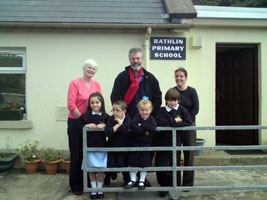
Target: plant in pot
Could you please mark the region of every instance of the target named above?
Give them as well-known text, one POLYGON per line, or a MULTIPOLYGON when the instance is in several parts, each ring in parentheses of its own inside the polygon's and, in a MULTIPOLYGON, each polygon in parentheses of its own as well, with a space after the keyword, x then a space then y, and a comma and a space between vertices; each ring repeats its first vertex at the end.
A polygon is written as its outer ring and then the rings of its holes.
POLYGON ((59 151, 54 149, 55 148, 42 148, 41 150, 41 154, 42 160, 44 164, 47 174, 56 174, 58 170, 60 162, 62 161, 62 157, 60 152, 59 151))
POLYGON ((6 151, 0 152, 0 175, 4 175, 9 173, 15 164, 16 158, 20 155, 17 153, 11 152, 10 147, 10 143, 11 143, 9 135, 7 138, 6 136, 6 151))
POLYGON ((19 149, 16 150, 20 152, 20 153, 24 163, 25 169, 28 174, 32 174, 37 172, 41 160, 40 158, 38 149, 39 141, 36 140, 31 143, 30 140, 26 140, 25 144, 23 145, 21 144, 19 149))
POLYGON ((23 116, 24 107, 19 105, 15 103, 11 100, 9 100, 5 103, 1 103, 0 106, 0 120, 20 120, 24 117, 23 116))
POLYGON ((69 174, 70 172, 70 158, 68 157, 66 158, 64 158, 63 161, 66 173, 69 174))

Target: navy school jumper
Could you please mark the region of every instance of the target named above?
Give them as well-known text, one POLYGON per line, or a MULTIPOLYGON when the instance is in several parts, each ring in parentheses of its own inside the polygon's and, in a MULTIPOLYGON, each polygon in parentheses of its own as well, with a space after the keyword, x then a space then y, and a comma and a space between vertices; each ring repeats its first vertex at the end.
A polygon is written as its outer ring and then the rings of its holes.
MULTIPOLYGON (((189 112, 182 106, 180 104, 177 110, 173 109, 169 112, 166 109, 166 107, 161 107, 158 112, 157 118, 157 122, 158 126, 167 127, 178 127, 189 126, 192 124, 189 112), (182 120, 182 122, 181 122, 176 123, 175 118, 179 116, 182 120)), ((156 158, 155 165, 158 166, 172 166, 172 152, 170 151, 160 151, 156 153, 156 158)), ((172 131, 159 131, 156 137, 156 146, 171 146, 172 144, 172 131)), ((173 176, 171 171, 157 171, 156 174, 159 185, 164 186, 172 186, 172 176, 173 176)), ((177 146, 180 146, 181 140, 181 133, 177 131, 176 134, 176 140, 177 146)), ((181 173, 179 170, 177 173, 177 186, 181 185, 181 173)), ((179 167, 180 163, 180 151, 178 151, 177 154, 177 164, 179 167)))

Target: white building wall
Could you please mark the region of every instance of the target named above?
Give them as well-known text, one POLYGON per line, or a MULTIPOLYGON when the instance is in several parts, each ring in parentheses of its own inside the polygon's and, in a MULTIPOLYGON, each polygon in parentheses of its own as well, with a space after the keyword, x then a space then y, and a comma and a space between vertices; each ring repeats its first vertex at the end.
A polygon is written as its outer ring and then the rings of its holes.
MULTIPOLYGON (((33 121, 33 129, 20 130, 0 129, 0 149, 5 149, 5 138, 9 136, 12 145, 11 148, 15 149, 27 139, 36 140, 40 141, 41 146, 54 147, 58 149, 68 149, 67 130, 66 122, 67 114, 66 109, 68 85, 71 80, 82 76, 82 66, 84 61, 89 58, 95 59, 98 64, 98 70, 94 79, 100 82, 106 103, 106 110, 110 113, 111 107, 109 98, 115 77, 129 64, 128 57, 128 50, 132 47, 142 47, 146 33, 114 32, 41 32, 27 31, 23 32, 16 31, 12 32, 0 32, 0 47, 25 47, 27 58, 26 91, 26 99, 28 119, 33 121)), ((263 125, 267 125, 267 92, 267 81, 264 77, 267 73, 267 50, 267 28, 261 28, 209 27, 196 25, 189 32, 181 33, 159 33, 152 30, 152 36, 166 36, 187 37, 186 61, 150 60, 149 70, 158 78, 163 95, 163 105, 165 104, 164 99, 164 95, 168 88, 175 86, 174 75, 174 70, 181 66, 186 68, 189 74, 188 81, 189 85, 196 88, 200 101, 200 111, 197 117, 197 125, 204 126, 215 126, 215 57, 216 43, 250 43, 259 45, 259 81, 260 119, 259 123, 263 125), (190 38, 194 36, 200 37, 202 41, 202 47, 198 49, 194 49, 190 48, 190 38)), ((211 131, 199 131, 198 136, 207 139, 207 145, 215 145, 215 134, 211 131)), ((267 144, 267 134, 260 135, 260 143, 267 144)))

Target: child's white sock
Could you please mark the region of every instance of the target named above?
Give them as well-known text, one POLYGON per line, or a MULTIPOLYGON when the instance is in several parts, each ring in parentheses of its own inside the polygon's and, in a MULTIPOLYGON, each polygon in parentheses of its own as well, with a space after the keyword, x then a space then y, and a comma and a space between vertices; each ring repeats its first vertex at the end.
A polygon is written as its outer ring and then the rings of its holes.
POLYGON ((96 182, 97 181, 92 181, 91 183, 90 181, 91 185, 92 188, 96 188, 97 187, 96 182))
POLYGON ((130 173, 130 177, 131 181, 137 182, 136 181, 136 173, 138 172, 135 172, 131 171, 130 173))
MULTIPOLYGON (((89 182, 91 183, 91 187, 94 188, 96 188, 97 187, 96 182, 97 181, 91 181, 93 182, 89 182)), ((91 192, 92 195, 96 195, 96 192, 91 192)))
POLYGON ((145 180, 147 173, 146 171, 142 171, 141 173, 140 171, 140 177, 139 182, 145 182, 145 180))
MULTIPOLYGON (((101 182, 97 181, 97 188, 102 188, 103 186, 103 182, 101 182)), ((98 192, 98 194, 103 194, 103 192, 98 192)))

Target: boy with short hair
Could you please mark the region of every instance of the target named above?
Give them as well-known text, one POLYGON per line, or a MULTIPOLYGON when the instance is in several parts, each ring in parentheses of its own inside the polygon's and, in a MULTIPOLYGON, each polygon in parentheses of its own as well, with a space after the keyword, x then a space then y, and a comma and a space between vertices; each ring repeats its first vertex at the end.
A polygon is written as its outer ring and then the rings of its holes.
MULTIPOLYGON (((122 100, 118 100, 113 103, 112 108, 113 115, 109 118, 106 124, 105 131, 106 136, 109 137, 108 142, 108 147, 127 147, 129 146, 130 134, 129 130, 131 121, 130 117, 126 114, 127 104, 122 100)), ((127 167, 128 165, 127 158, 129 153, 125 152, 108 152, 108 167, 112 168, 115 167, 127 167)), ((128 172, 122 172, 125 185, 126 184, 127 184, 130 180, 128 172)))

